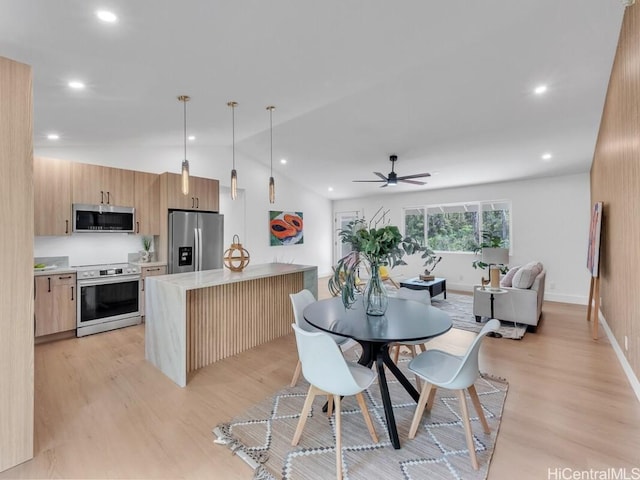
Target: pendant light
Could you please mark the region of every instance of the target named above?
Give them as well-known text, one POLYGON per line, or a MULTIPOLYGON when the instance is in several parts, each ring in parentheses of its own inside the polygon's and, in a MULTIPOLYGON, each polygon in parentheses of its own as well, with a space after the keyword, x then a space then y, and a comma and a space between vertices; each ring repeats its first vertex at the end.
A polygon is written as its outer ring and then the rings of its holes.
POLYGON ((235 107, 239 104, 234 101, 230 101, 226 104, 231 107, 232 113, 232 160, 231 183, 231 199, 234 200, 237 198, 237 173, 235 167, 235 107))
POLYGON ((187 127, 186 118, 186 102, 190 101, 190 96, 182 95, 177 97, 179 101, 183 102, 184 108, 184 159, 182 163, 181 174, 181 188, 183 195, 188 195, 189 191, 189 163, 187 159, 186 151, 187 145, 187 136, 186 131, 187 127))
POLYGON ((271 204, 275 203, 275 184, 273 176, 273 132, 272 113, 275 108, 276 107, 272 105, 265 108, 269 111, 270 119, 270 167, 269 190, 269 201, 271 204))

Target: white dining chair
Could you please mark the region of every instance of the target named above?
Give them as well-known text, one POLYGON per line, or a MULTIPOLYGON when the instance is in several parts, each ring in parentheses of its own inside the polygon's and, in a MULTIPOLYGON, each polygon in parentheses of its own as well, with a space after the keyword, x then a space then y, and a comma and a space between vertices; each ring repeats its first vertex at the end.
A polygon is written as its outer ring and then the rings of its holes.
MULTIPOLYGON (((356 363, 346 361, 335 341, 325 332, 308 332, 292 323, 296 338, 296 342, 300 360, 302 364, 302 374, 310 385, 295 433, 292 440, 292 446, 296 446, 299 441, 314 400, 317 395, 326 395, 333 400, 335 408, 336 464, 336 476, 338 480, 342 480, 341 404, 341 397, 355 395, 370 434, 374 442, 378 443, 378 438, 366 405, 362 392, 370 386, 376 379, 376 374, 370 369, 356 363)), ((328 415, 331 415, 332 404, 329 400, 328 415)))
MULTIPOLYGON (((299 292, 290 295, 296 325, 303 330, 311 332, 318 332, 319 330, 312 326, 304 319, 303 314, 304 308, 316 301, 316 300, 312 293, 306 289, 304 289, 299 292)), ((357 344, 351 338, 328 334, 340 347, 343 352, 351 348, 357 344)), ((296 385, 299 379, 301 371, 301 362, 298 360, 290 385, 292 388, 296 385)))
POLYGON ((463 356, 458 356, 436 349, 430 349, 414 358, 408 365, 408 369, 425 380, 409 431, 409 439, 414 439, 425 409, 431 410, 435 396, 436 388, 455 390, 460 404, 461 416, 464 426, 467 445, 473 468, 477 470, 479 467, 476 454, 467 403, 464 390, 467 389, 485 433, 490 433, 474 383, 479 375, 478 355, 482 339, 490 332, 497 331, 500 327, 500 321, 491 318, 482 329, 471 344, 463 356))

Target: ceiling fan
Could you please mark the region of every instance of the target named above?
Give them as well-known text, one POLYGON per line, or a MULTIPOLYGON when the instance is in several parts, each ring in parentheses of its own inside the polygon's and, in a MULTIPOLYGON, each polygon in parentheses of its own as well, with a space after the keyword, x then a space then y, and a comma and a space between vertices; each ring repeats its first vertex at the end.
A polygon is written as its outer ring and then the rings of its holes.
POLYGON ((415 180, 417 178, 432 176, 428 173, 425 173, 401 176, 398 176, 394 169, 397 159, 397 155, 391 155, 389 159, 392 163, 392 171, 386 176, 379 172, 372 172, 376 175, 381 178, 376 180, 353 180, 353 182, 385 182, 381 187, 394 186, 399 182, 408 183, 418 185, 425 185, 426 182, 415 180))

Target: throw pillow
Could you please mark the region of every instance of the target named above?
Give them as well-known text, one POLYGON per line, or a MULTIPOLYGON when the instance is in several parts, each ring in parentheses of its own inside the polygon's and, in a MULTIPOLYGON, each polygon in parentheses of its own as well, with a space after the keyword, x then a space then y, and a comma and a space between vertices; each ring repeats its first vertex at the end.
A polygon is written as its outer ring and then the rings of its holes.
POLYGON ((529 289, 533 284, 538 274, 543 270, 543 265, 539 262, 530 262, 521 267, 515 274, 512 280, 512 286, 515 288, 529 289))
POLYGON ((501 287, 512 287, 513 278, 518 270, 522 267, 518 266, 517 266, 512 268, 511 267, 507 273, 502 279, 500 283, 501 287))

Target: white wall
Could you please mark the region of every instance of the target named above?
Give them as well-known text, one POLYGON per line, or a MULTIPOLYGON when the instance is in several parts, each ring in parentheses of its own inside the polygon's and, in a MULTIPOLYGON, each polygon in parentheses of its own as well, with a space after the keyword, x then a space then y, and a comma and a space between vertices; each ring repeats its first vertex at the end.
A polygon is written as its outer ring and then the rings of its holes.
MULTIPOLYGON (((509 199, 512 203, 512 255, 509 265, 514 266, 534 260, 542 261, 547 271, 545 299, 586 305, 589 288, 589 276, 586 266, 586 253, 590 213, 589 174, 575 175, 447 189, 396 194, 335 201, 333 207, 334 212, 354 210, 361 210, 367 220, 382 206, 390 210, 390 221, 402 229, 402 207, 473 201, 509 199)), ((481 277, 488 274, 484 271, 473 269, 471 265, 476 256, 469 253, 443 253, 443 259, 433 272, 438 276, 447 278, 448 288, 471 291, 474 284, 478 284, 481 277)), ((408 266, 395 268, 392 273, 397 278, 413 277, 421 272, 422 260, 416 255, 407 260, 408 266)))
MULTIPOLYGON (((234 233, 238 234, 243 245, 250 252, 252 264, 266 263, 271 261, 316 265, 320 275, 329 274, 331 265, 331 218, 332 212, 330 200, 317 195, 289 180, 280 172, 274 170, 276 185, 276 201, 274 205, 268 203, 268 188, 269 168, 236 152, 236 168, 238 172, 240 192, 239 198, 234 201, 229 200, 229 190, 231 163, 231 149, 216 147, 209 148, 188 146, 188 155, 191 175, 219 179, 221 187, 220 212, 225 215, 225 241, 228 246, 234 233), (269 245, 269 210, 283 210, 302 211, 304 215, 304 243, 300 245, 273 247, 269 245)), ((74 161, 156 173, 169 172, 179 173, 183 154, 182 147, 102 147, 36 148, 36 156, 60 158, 74 161)), ((77 234, 69 237, 36 237, 35 242, 35 256, 69 256, 71 265, 125 262, 128 254, 141 249, 141 237, 134 235, 112 234, 77 234)))

